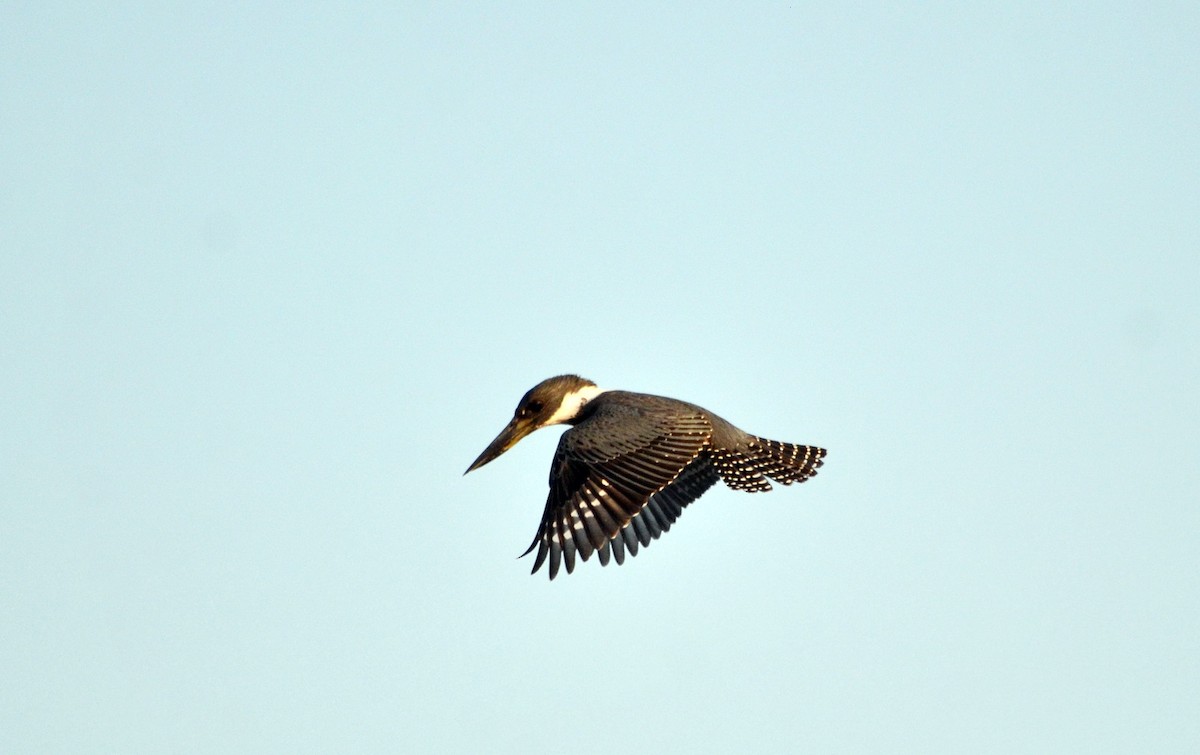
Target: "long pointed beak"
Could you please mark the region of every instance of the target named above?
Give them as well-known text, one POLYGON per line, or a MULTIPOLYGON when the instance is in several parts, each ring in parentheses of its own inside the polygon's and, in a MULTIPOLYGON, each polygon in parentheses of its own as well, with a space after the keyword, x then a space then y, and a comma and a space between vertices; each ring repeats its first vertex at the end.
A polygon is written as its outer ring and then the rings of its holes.
POLYGON ((488 446, 464 473, 464 475, 481 467, 497 458, 536 428, 531 422, 514 418, 488 446))

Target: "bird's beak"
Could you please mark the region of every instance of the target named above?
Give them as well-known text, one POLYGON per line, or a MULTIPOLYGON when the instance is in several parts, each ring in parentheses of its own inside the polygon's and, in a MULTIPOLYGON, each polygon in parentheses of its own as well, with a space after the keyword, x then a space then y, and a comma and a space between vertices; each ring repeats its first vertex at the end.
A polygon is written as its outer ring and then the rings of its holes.
POLYGON ((464 474, 471 472, 483 466, 497 458, 536 428, 532 421, 514 418, 469 467, 464 474))

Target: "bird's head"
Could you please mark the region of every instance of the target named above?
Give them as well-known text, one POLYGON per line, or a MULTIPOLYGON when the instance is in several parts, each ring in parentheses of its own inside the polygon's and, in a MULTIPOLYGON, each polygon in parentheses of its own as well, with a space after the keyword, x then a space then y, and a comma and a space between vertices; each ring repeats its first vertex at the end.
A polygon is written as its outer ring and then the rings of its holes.
POLYGON ((521 399, 510 422, 470 466, 465 474, 481 467, 498 457, 530 433, 545 426, 570 422, 578 416, 584 405, 602 391, 592 381, 573 375, 560 375, 543 381, 528 391, 521 399))

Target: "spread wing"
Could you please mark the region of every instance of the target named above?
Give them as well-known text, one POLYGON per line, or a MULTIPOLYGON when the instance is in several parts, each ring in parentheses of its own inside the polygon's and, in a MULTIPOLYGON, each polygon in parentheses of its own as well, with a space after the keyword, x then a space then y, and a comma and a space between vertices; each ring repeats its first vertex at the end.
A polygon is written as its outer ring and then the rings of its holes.
POLYGON ((703 453, 711 434, 711 423, 699 412, 681 412, 677 405, 660 407, 630 407, 614 399, 599 401, 594 414, 562 436, 551 467, 550 488, 539 531, 525 555, 537 548, 533 573, 549 559, 549 577, 554 579, 563 560, 568 573, 573 572, 577 553, 585 562, 596 551, 605 566, 612 555, 623 564, 626 549, 632 554, 669 529, 685 507, 721 478, 703 453))

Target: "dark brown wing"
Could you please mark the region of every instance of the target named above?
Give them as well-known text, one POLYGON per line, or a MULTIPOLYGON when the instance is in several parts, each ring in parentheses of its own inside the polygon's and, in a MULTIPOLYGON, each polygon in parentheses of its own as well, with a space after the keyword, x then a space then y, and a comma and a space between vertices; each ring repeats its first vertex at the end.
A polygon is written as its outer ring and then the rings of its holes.
POLYGON ((635 556, 639 545, 645 545, 668 529, 685 507, 719 479, 716 471, 700 456, 711 435, 711 425, 704 415, 688 405, 662 398, 648 403, 645 396, 635 403, 623 400, 621 395, 602 394, 585 420, 562 436, 552 464, 549 493, 538 534, 523 556, 537 548, 533 573, 549 560, 549 577, 554 579, 563 561, 569 574, 574 568, 577 554, 585 561, 597 550, 602 564, 607 564, 611 554, 622 564, 626 547, 635 556))
POLYGON ((619 536, 613 538, 597 550, 602 564, 607 566, 610 547, 619 565, 623 563, 626 547, 631 555, 636 556, 640 544, 645 545, 668 530, 689 503, 695 500, 721 479, 717 469, 712 466, 705 452, 687 466, 676 480, 651 497, 641 511, 622 527, 619 536))

